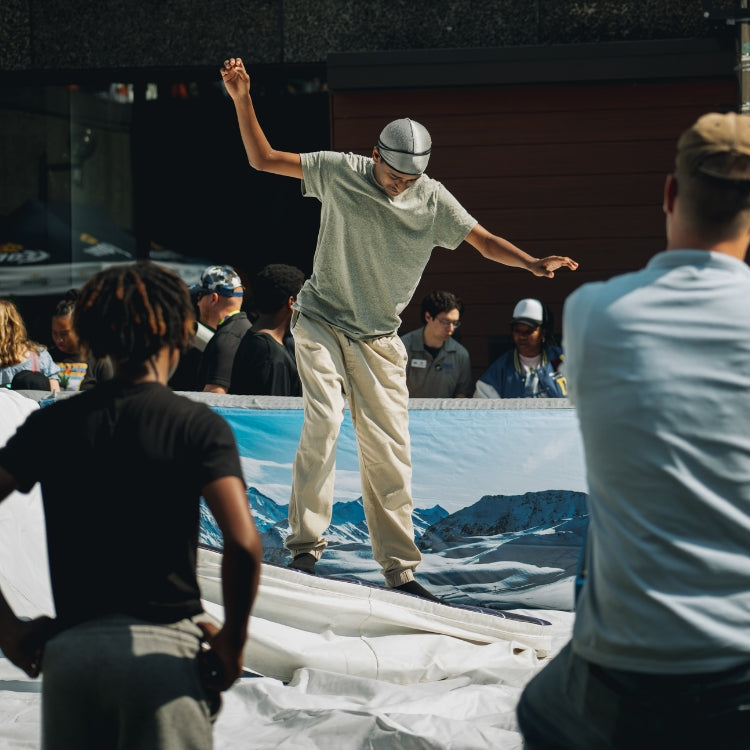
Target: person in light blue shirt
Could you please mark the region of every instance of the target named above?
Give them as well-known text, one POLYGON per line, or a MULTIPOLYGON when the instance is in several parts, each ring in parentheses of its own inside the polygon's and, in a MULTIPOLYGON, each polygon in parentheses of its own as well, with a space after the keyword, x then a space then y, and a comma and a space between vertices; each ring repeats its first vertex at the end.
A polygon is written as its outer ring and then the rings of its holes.
POLYGON ((15 375, 24 370, 43 373, 49 380, 50 390, 59 391, 60 385, 58 376, 60 368, 53 360, 47 348, 29 338, 25 322, 17 306, 10 299, 0 298, 0 386, 10 387, 15 375))
POLYGON ((663 196, 668 247, 638 271, 580 287, 567 298, 563 312, 569 394, 579 418, 586 463, 590 520, 586 548, 586 578, 579 594, 572 640, 526 687, 518 707, 518 719, 528 750, 553 747, 580 750, 611 748, 747 748, 750 736, 750 319, 750 269, 745 261, 750 237, 750 115, 710 113, 701 118, 679 138, 675 172, 667 176, 663 196))

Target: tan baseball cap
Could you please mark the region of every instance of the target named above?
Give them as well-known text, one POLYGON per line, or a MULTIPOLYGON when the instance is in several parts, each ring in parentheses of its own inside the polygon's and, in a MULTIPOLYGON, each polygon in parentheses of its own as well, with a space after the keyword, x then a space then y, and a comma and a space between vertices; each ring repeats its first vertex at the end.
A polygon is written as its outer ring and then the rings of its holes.
POLYGON ((743 157, 750 157, 750 116, 730 112, 725 114, 709 113, 701 116, 694 125, 682 134, 677 145, 676 168, 691 174, 701 174, 717 179, 733 181, 740 180, 745 181, 750 180, 750 159, 716 159, 710 158, 720 154, 727 154, 743 157))

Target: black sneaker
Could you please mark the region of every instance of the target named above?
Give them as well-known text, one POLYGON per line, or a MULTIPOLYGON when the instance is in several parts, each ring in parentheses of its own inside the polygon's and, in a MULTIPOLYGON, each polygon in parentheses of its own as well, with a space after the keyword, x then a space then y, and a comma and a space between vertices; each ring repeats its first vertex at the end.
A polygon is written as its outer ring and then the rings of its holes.
POLYGON ((431 593, 415 580, 412 580, 397 586, 392 587, 393 590, 419 597, 433 602, 444 603, 443 601, 431 593))
POLYGON ((293 558, 288 567, 310 574, 315 575, 315 569, 316 559, 311 553, 300 553, 293 558))

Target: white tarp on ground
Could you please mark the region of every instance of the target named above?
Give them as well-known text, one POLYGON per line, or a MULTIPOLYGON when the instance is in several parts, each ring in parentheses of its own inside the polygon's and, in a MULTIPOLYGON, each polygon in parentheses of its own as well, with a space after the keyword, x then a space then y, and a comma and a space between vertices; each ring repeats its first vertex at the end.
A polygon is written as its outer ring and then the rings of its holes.
MULTIPOLYGON (((465 750, 522 748, 514 709, 523 686, 569 638, 573 613, 547 610, 525 610, 521 613, 551 622, 541 625, 431 603, 405 595, 343 581, 318 578, 265 564, 260 591, 253 613, 245 662, 248 669, 265 676, 243 676, 227 694, 215 730, 216 750, 272 749, 465 750)), ((0 505, 0 585, 19 615, 53 614, 48 578, 41 498, 37 488, 28 495, 15 494, 0 505)), ((0 655, 0 749, 39 748, 40 680, 31 680, 0 655)), ((206 612, 220 619, 219 554, 201 549, 198 562, 206 612)), ((36 404, 8 390, 0 394, 0 444, 36 404)))

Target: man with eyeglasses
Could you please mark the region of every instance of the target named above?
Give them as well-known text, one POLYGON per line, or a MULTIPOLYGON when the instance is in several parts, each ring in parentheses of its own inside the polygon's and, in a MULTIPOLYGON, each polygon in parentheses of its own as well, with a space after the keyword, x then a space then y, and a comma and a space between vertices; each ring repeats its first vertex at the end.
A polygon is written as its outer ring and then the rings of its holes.
POLYGON ((200 283, 191 287, 200 315, 200 322, 214 330, 214 334, 207 343, 198 367, 198 386, 203 392, 228 393, 230 385, 235 356, 241 340, 252 325, 245 312, 241 310, 244 297, 244 288, 240 278, 234 268, 226 266, 210 266, 203 271, 200 283))
POLYGON ((452 337, 461 324, 464 303, 451 291, 435 290, 423 298, 421 305, 422 317, 425 324, 420 328, 404 334, 401 338, 406 349, 408 358, 406 368, 407 386, 410 398, 465 398, 471 396, 473 385, 469 351, 452 337))
POLYGON ((483 228, 442 184, 424 174, 431 152, 431 137, 424 126, 406 117, 390 122, 382 131, 371 156, 328 151, 301 154, 273 149, 259 124, 250 95, 250 79, 240 58, 226 59, 220 71, 226 89, 234 103, 241 137, 252 168, 300 180, 303 194, 321 201, 321 221, 312 273, 297 297, 292 325, 298 369, 303 388, 304 422, 294 463, 289 513, 291 532, 284 542, 294 557, 290 566, 313 574, 327 543, 324 537, 332 515, 336 446, 347 403, 350 409, 359 449, 363 504, 373 552, 388 588, 434 600, 434 596, 413 578, 422 556, 414 540, 411 486, 412 473, 408 418, 408 392, 405 379, 406 351, 397 333, 400 313, 410 301, 434 247, 456 248, 465 240, 490 260, 528 270, 535 275, 550 278, 561 268, 575 269, 578 263, 562 255, 538 259, 483 228))

